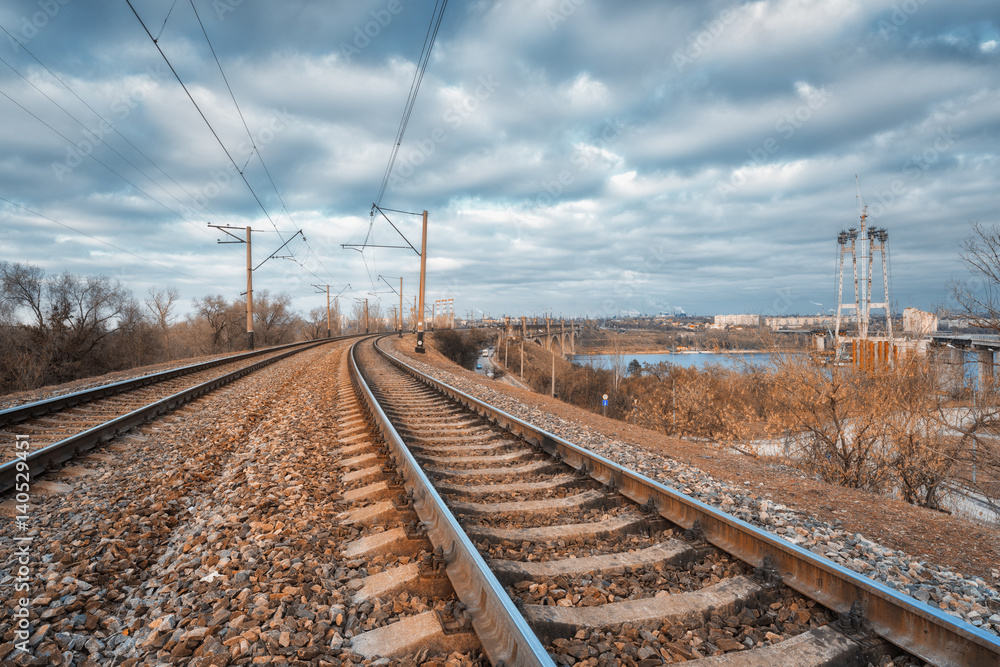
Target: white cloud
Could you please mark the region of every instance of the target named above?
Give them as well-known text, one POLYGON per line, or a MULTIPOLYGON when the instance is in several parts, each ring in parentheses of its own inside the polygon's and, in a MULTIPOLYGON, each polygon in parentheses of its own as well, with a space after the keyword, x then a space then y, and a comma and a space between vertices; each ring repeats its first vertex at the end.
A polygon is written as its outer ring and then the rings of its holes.
POLYGON ((585 72, 580 74, 568 85, 562 87, 560 92, 574 109, 599 111, 605 108, 608 101, 609 93, 607 87, 601 82, 593 79, 585 72))
MULTIPOLYGON (((594 312, 611 300, 639 307, 670 302, 698 311, 756 310, 791 280, 800 303, 828 302, 834 234, 856 217, 853 176, 859 172, 869 203, 883 205, 880 221, 892 229, 894 274, 919 307, 942 298, 944 281, 962 268, 954 252, 923 271, 921 259, 954 245, 969 220, 995 223, 1000 88, 995 73, 997 18, 970 0, 938 8, 929 3, 896 21, 890 0, 764 0, 742 3, 580 3, 553 25, 548 15, 567 3, 505 0, 450 6, 421 87, 383 204, 406 211, 431 211, 432 298, 459 296, 487 310, 594 312), (699 48, 681 68, 673 57, 693 44, 699 48), (926 153, 934 162, 911 164, 926 153)), ((410 250, 344 251, 339 244, 365 237, 371 222, 367 214, 388 160, 429 16, 427 7, 411 2, 355 54, 341 49, 384 3, 369 0, 347 6, 241 4, 222 21, 203 15, 247 123, 258 137, 278 117, 288 121, 259 145, 270 175, 243 144, 247 134, 189 10, 177 6, 160 41, 279 229, 304 228, 310 247, 295 241, 296 262, 272 260, 261 271, 261 288, 290 291, 300 307, 315 305, 310 285, 318 276, 362 294, 384 268, 414 283, 417 261, 410 250)), ((148 176, 100 144, 92 154, 157 200, 152 200, 87 156, 61 182, 53 177, 52 162, 66 159, 68 142, 5 99, 0 99, 0 194, 151 260, 194 275, 190 280, 0 203, 0 219, 7 255, 57 271, 114 270, 141 295, 150 284, 182 284, 185 300, 211 292, 242 292, 240 247, 216 245, 206 221, 261 228, 260 253, 278 236, 237 173, 216 180, 230 162, 134 20, 118 10, 68 4, 30 47, 157 164, 151 164, 117 137, 107 139, 148 176), (113 110, 138 89, 142 94, 123 116, 113 110), (180 219, 178 199, 191 207, 180 219)), ((8 70, 0 73, 0 88, 75 142, 83 130, 8 70)), ((21 52, 10 61, 92 130, 99 124, 92 114, 21 52)), ((32 0, 13 0, 5 25, 38 8, 32 0)), ((402 215, 394 220, 411 241, 419 238, 418 218, 402 215)), ((375 218, 373 230, 379 240, 399 238, 383 219, 375 218)), ((138 3, 140 14, 159 17, 151 3, 138 3)))

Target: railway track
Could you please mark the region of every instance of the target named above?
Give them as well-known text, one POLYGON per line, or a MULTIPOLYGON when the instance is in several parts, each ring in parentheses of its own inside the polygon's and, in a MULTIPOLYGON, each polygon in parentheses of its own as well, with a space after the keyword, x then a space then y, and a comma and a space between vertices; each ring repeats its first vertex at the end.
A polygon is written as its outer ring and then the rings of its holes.
POLYGON ((185 403, 279 360, 327 342, 298 343, 271 348, 165 371, 30 403, 0 411, 0 440, 26 444, 16 448, 21 457, 0 464, 0 493, 15 487, 19 475, 34 479, 53 466, 64 463, 75 456, 185 403))
MULTIPOLYGON (((359 557, 417 547, 425 532, 431 546, 407 571, 386 570, 379 577, 398 583, 446 573, 460 603, 449 603, 452 614, 438 624, 466 637, 470 625, 493 665, 609 664, 648 665, 693 660, 705 665, 863 665, 891 654, 899 664, 1000 665, 1000 642, 992 636, 739 520, 520 421, 388 357, 369 341, 355 345, 351 363, 358 408, 382 439, 380 451, 359 444, 357 457, 347 462, 360 482, 348 499, 360 505, 346 520, 380 522, 393 528, 345 546, 345 552, 359 557), (420 520, 406 527, 407 512, 420 520)), ((409 632, 401 628, 370 639, 355 639, 355 651, 368 656, 400 656, 420 643, 378 644, 388 636, 405 637, 409 632)), ((377 600, 378 585, 363 580, 358 585, 377 600)))

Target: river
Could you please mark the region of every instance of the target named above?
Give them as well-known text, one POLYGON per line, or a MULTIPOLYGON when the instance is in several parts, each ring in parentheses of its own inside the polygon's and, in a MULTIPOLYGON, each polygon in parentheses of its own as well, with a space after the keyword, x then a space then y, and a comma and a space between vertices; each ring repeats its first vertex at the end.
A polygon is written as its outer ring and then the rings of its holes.
MULTIPOLYGON (((769 354, 765 352, 744 352, 722 353, 696 352, 681 352, 679 353, 626 353, 622 355, 623 363, 627 365, 634 359, 641 364, 653 364, 664 362, 687 368, 702 368, 708 365, 720 365, 726 367, 738 367, 743 363, 760 364, 768 360, 769 354)), ((574 355, 570 358, 574 363, 582 365, 592 365, 598 368, 610 369, 613 355, 574 355)))

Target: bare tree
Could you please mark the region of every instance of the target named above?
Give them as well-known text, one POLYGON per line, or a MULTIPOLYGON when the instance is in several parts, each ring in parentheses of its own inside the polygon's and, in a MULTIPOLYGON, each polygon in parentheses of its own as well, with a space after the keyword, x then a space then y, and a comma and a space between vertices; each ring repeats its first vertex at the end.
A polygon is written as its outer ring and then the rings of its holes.
POLYGON ((327 333, 327 311, 325 307, 318 307, 310 310, 308 318, 304 319, 301 330, 304 337, 311 340, 315 340, 326 337, 327 333))
POLYGON ((161 330, 166 333, 175 318, 172 312, 174 305, 179 297, 179 293, 177 289, 173 287, 169 287, 165 289, 157 289, 151 286, 148 292, 149 296, 145 301, 146 306, 152 314, 161 330))
POLYGON ((254 322, 255 336, 261 345, 276 345, 292 341, 295 329, 296 315, 290 310, 291 298, 287 293, 278 293, 272 297, 268 290, 261 290, 255 295, 254 308, 254 322))
POLYGON ((368 316, 369 330, 373 332, 384 331, 390 330, 387 319, 383 317, 383 311, 380 302, 370 300, 368 306, 368 316))
POLYGON ((35 327, 44 328, 46 323, 44 308, 45 284, 45 274, 41 268, 33 265, 0 261, 0 275, 3 298, 2 299, 8 310, 15 312, 19 309, 25 308, 30 311, 35 327))
MULTIPOLYGON (((366 330, 366 308, 365 301, 361 300, 355 300, 354 306, 352 307, 351 316, 353 323, 351 326, 352 331, 356 333, 364 333, 366 330)), ((370 322, 367 323, 370 329, 370 322)))
POLYGON ((220 349, 226 341, 224 335, 231 323, 228 315, 229 305, 222 295, 210 295, 193 301, 197 316, 202 319, 208 324, 211 334, 211 348, 216 350, 220 349))
POLYGON ((1000 334, 1000 228, 994 226, 986 227, 974 221, 971 225, 971 235, 961 243, 960 258, 980 284, 971 284, 965 281, 953 281, 950 286, 952 295, 959 304, 961 314, 968 318, 973 326, 991 329, 1000 334))
POLYGON ((63 381, 86 375, 105 365, 99 362, 103 346, 108 338, 116 331, 122 319, 134 313, 135 303, 132 294, 118 282, 103 276, 79 277, 65 272, 49 282, 47 291, 49 308, 48 325, 52 342, 52 370, 55 381, 63 381))

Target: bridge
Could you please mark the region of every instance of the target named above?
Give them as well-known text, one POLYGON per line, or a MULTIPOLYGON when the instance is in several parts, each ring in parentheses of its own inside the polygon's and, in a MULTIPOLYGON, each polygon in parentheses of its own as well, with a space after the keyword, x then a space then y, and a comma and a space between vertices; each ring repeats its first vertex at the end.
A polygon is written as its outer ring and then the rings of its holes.
MULTIPOLYGON (((582 332, 583 327, 572 321, 568 323, 561 318, 555 322, 547 316, 542 325, 537 318, 532 318, 529 325, 527 317, 522 316, 520 324, 520 335, 523 339, 537 344, 549 351, 554 351, 558 345, 560 355, 575 354, 575 344, 582 332)), ((517 337, 515 326, 510 317, 505 317, 504 325, 508 339, 517 337)))
POLYGON ((952 334, 934 333, 929 336, 934 344, 973 350, 989 350, 995 352, 1000 350, 1000 335, 992 334, 952 334))
POLYGON ((934 353, 944 368, 951 367, 951 378, 946 379, 947 386, 961 386, 965 373, 966 354, 972 355, 977 368, 978 383, 982 384, 993 381, 996 362, 995 356, 1000 350, 1000 335, 990 334, 947 334, 933 333, 929 337, 934 347, 934 353))

